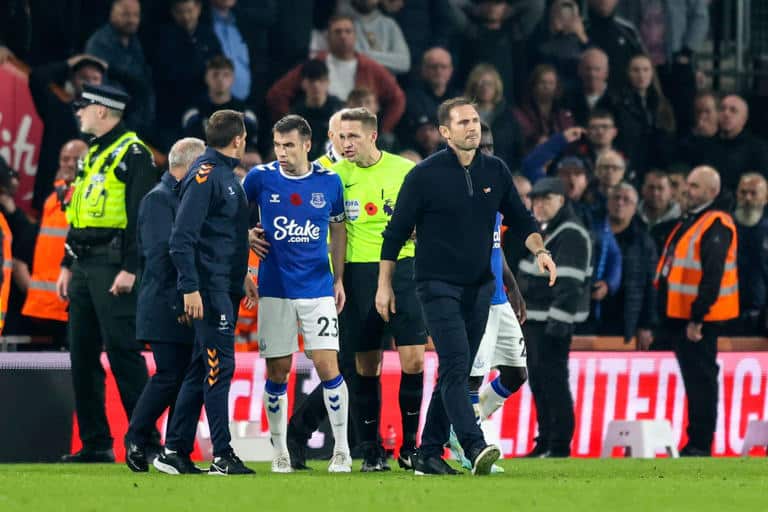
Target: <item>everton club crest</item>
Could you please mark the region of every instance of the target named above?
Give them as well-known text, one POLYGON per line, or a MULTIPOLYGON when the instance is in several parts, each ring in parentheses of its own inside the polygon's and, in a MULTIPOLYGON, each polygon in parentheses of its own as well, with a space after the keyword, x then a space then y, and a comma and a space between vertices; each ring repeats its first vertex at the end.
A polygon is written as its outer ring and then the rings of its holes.
POLYGON ((318 208, 322 208, 326 205, 326 201, 323 193, 312 193, 310 203, 313 207, 318 208))

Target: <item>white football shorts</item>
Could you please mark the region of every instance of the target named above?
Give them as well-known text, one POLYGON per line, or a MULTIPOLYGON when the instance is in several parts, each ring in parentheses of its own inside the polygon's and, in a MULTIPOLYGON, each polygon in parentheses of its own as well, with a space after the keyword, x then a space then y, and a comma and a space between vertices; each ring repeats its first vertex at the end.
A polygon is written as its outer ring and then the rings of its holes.
POLYGON ((526 367, 526 349, 521 327, 514 311, 509 302, 491 306, 485 331, 470 373, 471 377, 483 377, 489 373, 491 369, 499 366, 526 367))
POLYGON ((314 350, 339 350, 339 328, 334 297, 325 297, 306 299, 292 299, 263 297, 259 299, 258 320, 258 336, 260 353, 263 358, 285 357, 298 351, 298 333, 303 335, 305 352, 309 354, 314 350))

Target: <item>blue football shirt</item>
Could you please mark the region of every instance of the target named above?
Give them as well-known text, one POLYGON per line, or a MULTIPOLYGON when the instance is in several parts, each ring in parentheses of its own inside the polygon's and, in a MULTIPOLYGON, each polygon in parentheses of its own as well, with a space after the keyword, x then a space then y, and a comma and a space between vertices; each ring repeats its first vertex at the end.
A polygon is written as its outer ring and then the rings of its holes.
POLYGON ((333 277, 330 269, 327 241, 330 222, 344 222, 343 185, 338 175, 316 163, 312 163, 312 171, 302 177, 289 176, 281 170, 278 161, 267 164, 257 165, 246 175, 243 185, 248 201, 257 205, 267 241, 271 244, 267 257, 259 265, 259 295, 265 297, 296 299, 333 296, 333 277))
POLYGON ((503 280, 503 263, 502 261, 503 255, 501 247, 501 221, 502 217, 500 213, 497 213, 494 229, 493 238, 493 243, 491 255, 491 266, 492 272, 495 278, 496 289, 491 302, 492 305, 502 304, 508 301, 505 291, 503 280))

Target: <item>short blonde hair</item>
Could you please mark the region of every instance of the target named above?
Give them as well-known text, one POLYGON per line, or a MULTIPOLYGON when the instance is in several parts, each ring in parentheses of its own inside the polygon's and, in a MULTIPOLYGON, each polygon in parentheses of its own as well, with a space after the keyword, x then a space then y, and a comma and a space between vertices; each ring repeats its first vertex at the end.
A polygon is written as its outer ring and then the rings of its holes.
POLYGON ((496 93, 494 96, 493 101, 495 104, 500 102, 503 97, 504 91, 504 87, 499 73, 495 67, 486 63, 480 63, 473 68, 468 77, 465 92, 465 97, 473 101, 475 101, 477 97, 477 92, 480 80, 483 75, 490 74, 495 83, 496 93))

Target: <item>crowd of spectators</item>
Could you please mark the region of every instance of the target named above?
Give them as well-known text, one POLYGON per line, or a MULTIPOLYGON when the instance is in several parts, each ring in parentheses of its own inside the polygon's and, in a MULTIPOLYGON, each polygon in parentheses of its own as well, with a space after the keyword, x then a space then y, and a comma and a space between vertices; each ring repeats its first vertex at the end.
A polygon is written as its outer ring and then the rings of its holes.
MULTIPOLYGON (((660 314, 652 284, 657 258, 670 231, 685 210, 685 175, 693 166, 709 164, 719 171, 724 189, 719 199, 738 223, 741 317, 727 329, 730 334, 765 335, 768 288, 768 220, 763 212, 768 199, 768 146, 748 129, 749 105, 742 96, 704 90, 697 79, 696 56, 703 49, 710 27, 709 0, 167 0, 9 1, 0 11, 0 62, 12 56, 30 65, 29 89, 45 126, 32 206, 39 211, 52 189, 62 146, 80 136, 71 105, 85 84, 111 83, 131 94, 125 123, 162 154, 181 136, 201 137, 207 117, 216 109, 229 108, 245 112, 249 139, 244 168, 271 158, 271 123, 288 113, 299 113, 313 125, 312 158, 327 152, 328 117, 345 106, 366 106, 380 117, 380 146, 418 161, 444 146, 437 129, 436 107, 447 98, 462 94, 474 99, 483 122, 492 129, 495 153, 509 165, 521 194, 542 176, 559 176, 565 183, 568 199, 593 237, 594 279, 590 317, 581 331, 632 338, 646 344, 660 314)), ((0 177, 0 211, 14 220, 14 294, 24 294, 24 278, 32 264, 35 224, 13 212, 13 170, 4 165, 0 177)), ((505 252, 513 269, 522 253, 513 240, 505 240, 505 252)), ((26 327, 9 310, 8 334, 26 327)))

